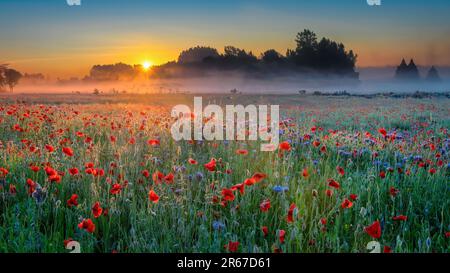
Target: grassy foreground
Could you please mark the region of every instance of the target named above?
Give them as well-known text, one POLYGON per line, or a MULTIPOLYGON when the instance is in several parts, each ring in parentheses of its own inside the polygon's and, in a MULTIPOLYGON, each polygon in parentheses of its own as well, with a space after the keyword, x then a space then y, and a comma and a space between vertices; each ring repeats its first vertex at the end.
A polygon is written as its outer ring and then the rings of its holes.
POLYGON ((211 142, 175 142, 170 135, 170 109, 177 103, 192 104, 193 97, 176 95, 129 97, 76 96, 72 95, 48 96, 21 95, 0 98, 0 252, 68 252, 65 247, 71 240, 79 242, 83 252, 370 252, 371 245, 381 252, 450 252, 449 128, 450 104, 448 100, 322 98, 291 96, 203 96, 204 103, 235 104, 280 104, 282 120, 280 149, 275 152, 260 152, 258 142, 215 141, 211 142))

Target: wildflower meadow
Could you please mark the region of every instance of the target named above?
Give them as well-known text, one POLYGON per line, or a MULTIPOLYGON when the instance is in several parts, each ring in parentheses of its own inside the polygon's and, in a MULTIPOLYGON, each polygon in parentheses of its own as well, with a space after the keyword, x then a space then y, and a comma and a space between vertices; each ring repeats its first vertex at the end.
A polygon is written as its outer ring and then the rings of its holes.
POLYGON ((169 131, 174 121, 170 110, 178 102, 193 103, 191 95, 138 95, 134 96, 92 95, 3 96, 0 101, 0 252, 68 253, 71 242, 78 242, 81 253, 171 253, 178 252, 201 253, 367 253, 372 252, 413 253, 450 252, 449 127, 449 99, 337 98, 291 95, 275 96, 205 95, 204 102, 220 104, 280 104, 280 143, 274 152, 261 151, 259 141, 174 141, 169 131))

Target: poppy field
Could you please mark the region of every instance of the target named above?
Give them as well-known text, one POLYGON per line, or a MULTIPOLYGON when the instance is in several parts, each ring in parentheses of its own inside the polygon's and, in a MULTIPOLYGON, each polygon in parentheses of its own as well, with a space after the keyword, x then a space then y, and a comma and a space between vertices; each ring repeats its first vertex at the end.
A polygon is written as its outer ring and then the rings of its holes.
POLYGON ((68 253, 67 245, 74 241, 78 242, 83 253, 171 253, 175 252, 212 253, 232 252, 243 253, 367 253, 371 252, 400 253, 448 253, 450 249, 450 161, 450 103, 447 99, 339 98, 287 95, 282 96, 204 95, 204 102, 223 104, 280 104, 280 144, 275 152, 260 152, 258 141, 174 141, 170 133, 172 107, 179 102, 192 103, 192 95, 146 95, 132 96, 58 95, 13 95, 0 97, 0 253, 68 253))

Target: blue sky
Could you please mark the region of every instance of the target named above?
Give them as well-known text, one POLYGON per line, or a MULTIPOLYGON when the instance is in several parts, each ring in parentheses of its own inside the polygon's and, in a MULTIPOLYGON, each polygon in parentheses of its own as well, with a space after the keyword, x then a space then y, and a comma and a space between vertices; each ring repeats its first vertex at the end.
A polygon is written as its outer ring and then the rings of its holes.
POLYGON ((320 37, 324 36, 341 41, 358 53, 360 66, 380 66, 398 63, 402 57, 409 58, 414 57, 418 63, 427 64, 450 65, 450 0, 427 1, 423 0, 382 0, 382 5, 378 7, 367 6, 366 0, 295 0, 230 0, 226 1, 180 0, 153 1, 149 0, 82 0, 82 6, 69 7, 64 0, 0 0, 0 38, 0 61, 6 61, 23 70, 65 75, 86 73, 91 64, 119 62, 139 63, 147 59, 157 64, 175 59, 180 50, 197 45, 208 45, 221 49, 226 45, 234 45, 254 52, 258 54, 267 49, 274 48, 285 54, 287 48, 293 48, 295 34, 305 28, 313 29, 320 37))

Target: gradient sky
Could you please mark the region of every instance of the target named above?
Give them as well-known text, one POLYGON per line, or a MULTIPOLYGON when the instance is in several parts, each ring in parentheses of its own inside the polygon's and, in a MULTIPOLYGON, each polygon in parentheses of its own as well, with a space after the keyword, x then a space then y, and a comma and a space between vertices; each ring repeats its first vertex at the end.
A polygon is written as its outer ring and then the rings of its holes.
POLYGON ((62 77, 86 75, 93 64, 124 62, 132 64, 141 63, 146 60, 159 64, 176 59, 181 50, 197 45, 208 45, 222 50, 225 45, 232 45, 252 51, 258 55, 264 50, 273 48, 284 54, 287 48, 295 48, 295 34, 305 28, 313 29, 320 37, 325 36, 342 42, 359 54, 357 66, 381 66, 398 64, 402 57, 409 58, 414 57, 417 64, 430 65, 450 65, 450 0, 382 0, 382 6, 372 7, 362 0, 204 0, 82 0, 82 5, 75 7, 68 6, 65 0, 0 0, 0 62, 6 62, 24 72, 39 72, 62 77))

